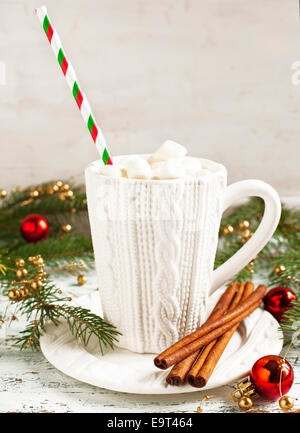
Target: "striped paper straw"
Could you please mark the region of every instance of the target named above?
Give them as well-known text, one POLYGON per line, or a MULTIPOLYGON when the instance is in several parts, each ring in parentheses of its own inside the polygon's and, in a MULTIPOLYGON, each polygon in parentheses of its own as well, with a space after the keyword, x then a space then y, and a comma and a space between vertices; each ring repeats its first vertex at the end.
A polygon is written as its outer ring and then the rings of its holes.
POLYGON ((111 165, 113 164, 103 135, 93 116, 90 106, 85 95, 82 91, 77 79, 75 72, 70 62, 65 53, 59 36, 56 30, 52 24, 47 13, 47 7, 43 6, 35 10, 50 44, 56 57, 70 89, 73 95, 78 107, 81 112, 84 121, 88 128, 92 138, 102 158, 103 163, 106 165, 111 165))

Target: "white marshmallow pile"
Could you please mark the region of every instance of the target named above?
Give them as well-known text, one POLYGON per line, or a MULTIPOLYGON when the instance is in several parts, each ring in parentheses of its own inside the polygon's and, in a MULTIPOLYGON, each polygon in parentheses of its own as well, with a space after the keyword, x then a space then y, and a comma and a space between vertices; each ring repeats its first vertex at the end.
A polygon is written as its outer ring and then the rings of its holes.
POLYGON ((102 175, 114 177, 122 177, 136 179, 147 179, 160 180, 182 178, 190 176, 202 176, 208 174, 210 171, 203 167, 199 159, 195 157, 186 156, 187 150, 183 145, 167 139, 148 159, 142 156, 133 156, 129 155, 115 161, 113 165, 102 167, 100 171, 102 175))

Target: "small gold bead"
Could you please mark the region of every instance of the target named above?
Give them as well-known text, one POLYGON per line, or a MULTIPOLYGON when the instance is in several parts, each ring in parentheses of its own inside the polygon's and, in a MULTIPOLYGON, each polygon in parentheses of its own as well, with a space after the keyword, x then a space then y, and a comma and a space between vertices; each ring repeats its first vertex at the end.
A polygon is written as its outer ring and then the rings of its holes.
POLYGON ((40 281, 38 281, 36 282, 37 286, 38 289, 42 289, 43 287, 43 283, 40 281))
POLYGON ((25 296, 29 296, 30 294, 30 290, 26 287, 24 287, 23 290, 25 292, 25 296))
POLYGON ((15 292, 16 300, 19 300, 21 296, 20 293, 21 292, 17 289, 15 289, 15 292))
POLYGON ((59 180, 56 182, 56 184, 60 189, 63 185, 63 182, 59 180))
POLYGON ((31 191, 29 195, 30 195, 31 198, 37 198, 39 195, 39 191, 35 190, 33 191, 31 191))
POLYGON ((290 281, 292 277, 288 275, 287 277, 286 275, 286 280, 289 281, 290 281))
POLYGON ((33 320, 32 323, 35 327, 37 325, 37 321, 35 320, 33 320))
POLYGON ((54 184, 52 187, 53 191, 56 192, 60 189, 59 188, 57 184, 54 184))
POLYGON ((223 232, 225 235, 229 235, 233 233, 234 231, 234 229, 232 225, 229 224, 225 226, 223 230, 223 232))
POLYGON ((7 191, 4 189, 0 189, 0 198, 5 198, 7 195, 7 191))
POLYGON ((72 301, 72 297, 68 297, 68 301, 72 301))
POLYGON ((247 229, 251 226, 250 225, 249 221, 245 220, 243 220, 239 222, 239 227, 243 230, 247 229))
POLYGON ((29 256, 28 259, 29 262, 32 262, 37 259, 36 258, 35 256, 29 256))
POLYGON ((245 396, 241 398, 238 403, 239 407, 243 410, 248 410, 252 407, 253 403, 251 399, 251 398, 245 396))
POLYGON ((22 299, 25 299, 28 295, 24 288, 22 288, 19 290, 20 296, 22 299))
POLYGON ((22 270, 23 269, 18 269, 16 272, 16 276, 20 279, 23 277, 22 270))
POLYGON ((16 300, 16 295, 14 290, 9 290, 8 295, 9 299, 13 301, 14 300, 16 300))
POLYGON ((85 275, 79 275, 77 279, 79 285, 84 285, 87 281, 87 279, 85 275))
POLYGON ((62 294, 62 290, 58 290, 58 294, 62 294))
POLYGON ((285 272, 286 269, 284 265, 276 265, 274 269, 275 274, 278 275, 283 274, 281 273, 285 272))
POLYGON ((64 191, 68 191, 70 188, 71 187, 67 184, 64 184, 62 187, 62 188, 64 191))
POLYGON ((292 409, 294 405, 294 399, 288 396, 284 396, 279 399, 279 404, 281 408, 281 409, 286 410, 292 409))
POLYGON ((77 211, 77 209, 76 208, 72 208, 71 211, 72 213, 76 213, 77 211))
POLYGON ((44 259, 43 261, 42 257, 38 257, 40 258, 36 258, 38 259, 34 261, 34 265, 40 267, 44 266, 44 259))
POLYGON ((39 309, 39 305, 36 305, 35 304, 34 309, 38 310, 39 309))
POLYGON ((74 199, 74 195, 73 191, 70 190, 65 193, 67 198, 72 199, 74 199))
POLYGON ((21 268, 25 266, 25 262, 24 259, 20 258, 19 258, 15 260, 15 263, 17 267, 21 267, 21 268))
POLYGON ((28 273, 27 269, 24 268, 20 271, 22 271, 22 276, 25 277, 29 274, 28 273))
POLYGON ((11 318, 12 321, 17 320, 17 317, 14 315, 12 315, 11 318))
POLYGON ((63 201, 64 200, 66 199, 66 196, 64 192, 63 192, 59 194, 58 197, 59 199, 63 201))
POLYGON ((36 290, 38 287, 37 283, 34 281, 32 281, 30 285, 31 289, 36 290))
POLYGON ((64 225, 62 226, 62 230, 67 233, 71 231, 72 230, 72 226, 69 224, 64 225))
POLYGON ((241 232, 242 237, 248 240, 252 235, 252 234, 249 229, 246 229, 241 232))
POLYGON ((294 278, 293 281, 296 285, 299 281, 298 279, 294 278))

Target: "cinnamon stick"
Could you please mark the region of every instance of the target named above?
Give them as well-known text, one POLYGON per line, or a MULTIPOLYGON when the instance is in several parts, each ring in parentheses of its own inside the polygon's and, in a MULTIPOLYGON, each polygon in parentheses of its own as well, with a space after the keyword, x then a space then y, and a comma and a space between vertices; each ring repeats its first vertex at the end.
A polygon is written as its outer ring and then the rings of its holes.
POLYGON ((230 330, 235 325, 241 321, 257 308, 260 304, 260 302, 251 305, 248 310, 244 311, 241 315, 231 321, 224 324, 215 329, 209 333, 203 336, 198 339, 191 342, 191 343, 184 346, 177 351, 172 353, 163 359, 161 368, 165 369, 170 367, 188 356, 222 335, 226 332, 230 330))
MULTIPOLYGON (((195 387, 204 387, 207 383, 227 345, 240 323, 239 322, 230 330, 223 335, 218 339, 214 341, 214 345, 207 356, 204 363, 200 367, 194 376, 190 378, 190 374, 192 371, 189 374, 188 380, 191 385, 195 387)), ((239 302, 245 300, 253 291, 254 286, 252 282, 248 282, 245 287, 242 297, 238 301, 236 296, 230 308, 231 308, 235 301, 239 302)))
MULTIPOLYGON (((197 358, 200 352, 195 352, 175 365, 167 376, 166 380, 168 384, 173 385, 179 386, 185 381, 187 374, 190 370, 193 364, 197 358)), ((236 292, 237 286, 238 288, 238 283, 234 283, 229 285, 225 291, 222 295, 205 323, 212 321, 224 314, 233 298, 236 292)))
MULTIPOLYGON (((187 377, 188 382, 192 385, 194 385, 195 380, 200 370, 206 361, 206 360, 210 353, 212 351, 218 340, 216 340, 218 339, 214 340, 205 347, 202 351, 199 357, 190 370, 187 377)), ((237 292, 229 308, 229 311, 231 311, 238 305, 242 298, 244 292, 245 284, 241 283, 237 292)))
POLYGON ((218 319, 209 323, 206 323, 197 330, 177 342, 158 355, 154 360, 154 364, 159 368, 166 369, 185 358, 194 352, 229 330, 237 323, 253 311, 260 303, 266 291, 266 286, 260 285, 248 298, 230 312, 226 313, 218 319))

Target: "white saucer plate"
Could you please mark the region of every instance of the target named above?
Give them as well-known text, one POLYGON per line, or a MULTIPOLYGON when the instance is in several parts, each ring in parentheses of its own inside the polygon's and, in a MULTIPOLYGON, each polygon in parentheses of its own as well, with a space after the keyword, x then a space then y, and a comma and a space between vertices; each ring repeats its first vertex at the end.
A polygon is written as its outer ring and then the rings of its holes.
MULTIPOLYGON (((48 361, 61 372, 78 380, 98 387, 121 392, 143 394, 166 394, 185 393, 214 388, 228 384, 241 378, 247 376, 252 366, 256 360, 265 355, 272 354, 278 355, 282 348, 282 335, 277 321, 267 312, 259 308, 245 319, 234 334, 225 350, 206 387, 199 389, 186 384, 179 387, 168 385, 165 380, 169 370, 163 371, 156 368, 153 363, 154 354, 140 354, 116 347, 115 350, 106 353, 102 356, 96 339, 91 339, 87 347, 78 342, 71 334, 67 324, 63 322, 57 326, 51 324, 47 325, 45 334, 40 339, 41 350, 48 361)), ((99 292, 93 292, 88 295, 78 298, 75 304, 88 308, 101 315, 99 292)), ((220 295, 219 291, 211 299, 210 310, 220 295)))

